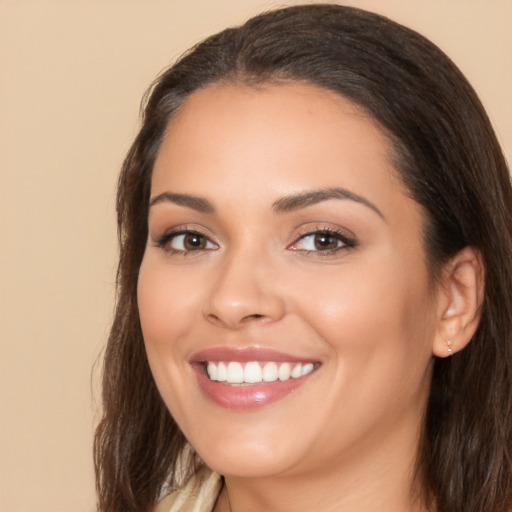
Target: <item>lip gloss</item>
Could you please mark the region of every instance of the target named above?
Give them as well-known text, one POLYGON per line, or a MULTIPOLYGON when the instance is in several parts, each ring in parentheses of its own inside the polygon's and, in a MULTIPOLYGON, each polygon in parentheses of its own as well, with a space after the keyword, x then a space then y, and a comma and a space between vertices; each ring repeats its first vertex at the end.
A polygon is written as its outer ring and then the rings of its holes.
POLYGON ((236 349, 224 347, 220 348, 210 349, 199 352, 192 357, 190 362, 195 371, 199 385, 204 394, 216 404, 226 408, 243 410, 262 407, 284 398, 292 393, 306 382, 308 378, 314 371, 296 378, 251 384, 232 384, 225 381, 221 382, 210 379, 206 373, 205 367, 207 362, 229 362, 234 361, 242 363, 253 362, 258 362, 262 364, 268 362, 285 363, 315 363, 314 360, 294 356, 268 349, 251 348, 236 349))

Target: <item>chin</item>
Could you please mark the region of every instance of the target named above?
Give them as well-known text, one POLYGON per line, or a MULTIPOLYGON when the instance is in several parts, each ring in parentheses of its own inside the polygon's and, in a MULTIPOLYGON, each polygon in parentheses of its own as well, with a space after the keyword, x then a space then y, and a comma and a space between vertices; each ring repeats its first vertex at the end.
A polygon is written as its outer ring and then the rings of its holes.
POLYGON ((261 439, 253 442, 237 443, 227 441, 210 443, 203 450, 199 446, 198 453, 207 466, 219 474, 232 477, 247 478, 261 478, 280 475, 289 471, 297 463, 298 457, 296 446, 284 446, 280 443, 273 442, 266 444, 261 439))

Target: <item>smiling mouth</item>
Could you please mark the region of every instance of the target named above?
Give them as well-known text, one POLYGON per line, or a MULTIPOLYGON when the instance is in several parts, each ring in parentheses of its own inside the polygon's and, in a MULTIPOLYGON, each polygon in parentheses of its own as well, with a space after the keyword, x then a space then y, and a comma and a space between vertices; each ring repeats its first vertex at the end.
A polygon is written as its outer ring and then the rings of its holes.
POLYGON ((206 398, 217 405, 228 409, 241 411, 258 409, 281 400, 294 393, 313 377, 322 366, 322 362, 261 347, 246 347, 242 348, 224 347, 217 347, 204 350, 193 355, 189 361, 195 373, 199 387, 206 398))
POLYGON ((272 361, 264 362, 254 361, 242 362, 232 361, 228 362, 220 361, 210 361, 204 363, 207 377, 212 381, 223 383, 230 385, 251 385, 263 383, 269 383, 279 381, 283 382, 293 379, 297 379, 310 373, 319 365, 311 362, 306 363, 276 362, 272 361))

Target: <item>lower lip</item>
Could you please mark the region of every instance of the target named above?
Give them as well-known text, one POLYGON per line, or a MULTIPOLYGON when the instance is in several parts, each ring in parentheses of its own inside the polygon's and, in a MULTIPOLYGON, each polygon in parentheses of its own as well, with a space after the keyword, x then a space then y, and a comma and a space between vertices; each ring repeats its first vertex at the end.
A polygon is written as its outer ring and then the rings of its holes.
POLYGON ((211 380, 205 375, 202 368, 194 365, 200 387, 206 396, 216 404, 229 409, 252 409, 265 406, 284 398, 291 394, 301 386, 314 372, 301 377, 284 381, 265 382, 258 384, 239 385, 235 386, 211 380))

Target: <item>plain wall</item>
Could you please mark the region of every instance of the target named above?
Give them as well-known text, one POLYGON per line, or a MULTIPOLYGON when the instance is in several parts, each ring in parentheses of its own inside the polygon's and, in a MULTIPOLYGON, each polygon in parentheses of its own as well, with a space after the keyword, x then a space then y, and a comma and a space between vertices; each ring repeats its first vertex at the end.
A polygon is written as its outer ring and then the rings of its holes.
MULTIPOLYGON (((290 3, 255 0, 117 0, 0 0, 0 463, 0 512, 82 512, 95 510, 91 444, 94 424, 98 417, 97 372, 91 382, 91 369, 105 342, 112 313, 116 256, 114 201, 118 169, 138 125, 138 109, 141 96, 156 74, 190 45, 210 34, 265 9, 290 3)), ((444 49, 467 75, 483 99, 509 158, 512 154, 512 2, 508 0, 365 0, 344 2, 380 12, 422 32, 444 49)))

